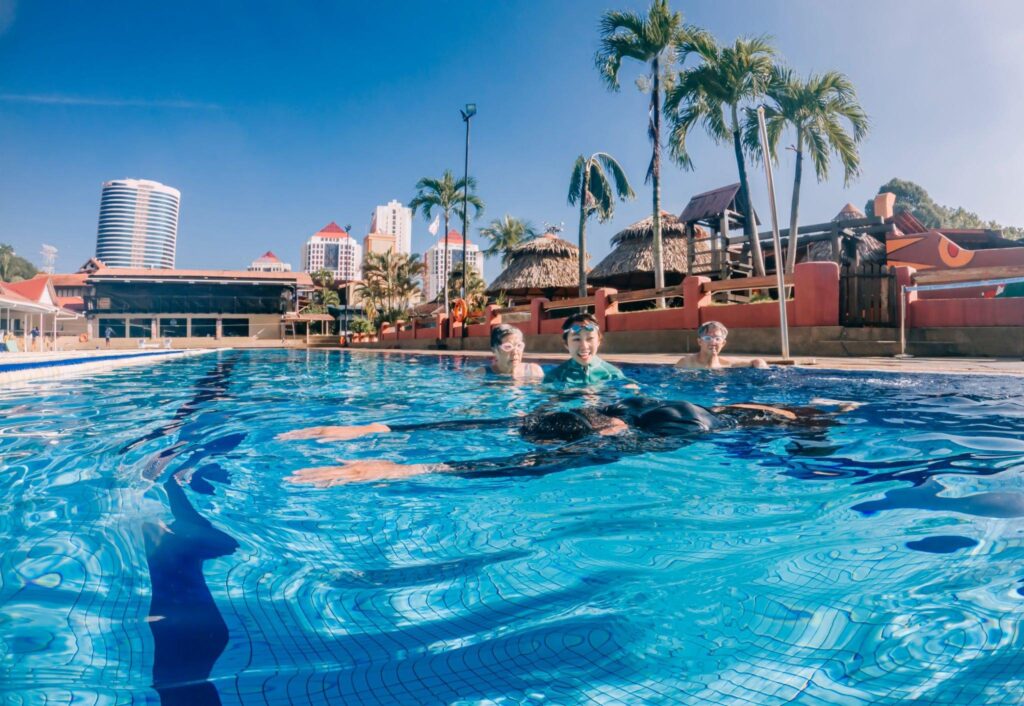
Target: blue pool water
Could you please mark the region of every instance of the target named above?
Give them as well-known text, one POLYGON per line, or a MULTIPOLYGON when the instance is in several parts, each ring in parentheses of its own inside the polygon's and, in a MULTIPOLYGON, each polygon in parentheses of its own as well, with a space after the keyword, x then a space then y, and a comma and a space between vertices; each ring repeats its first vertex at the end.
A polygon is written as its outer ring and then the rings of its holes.
POLYGON ((376 457, 404 463, 493 458, 532 450, 513 430, 419 431, 332 444, 276 441, 279 432, 312 425, 503 416, 532 410, 550 397, 542 388, 497 385, 464 374, 468 361, 325 352, 222 352, 79 379, 37 383, 0 392, 0 702, 14 704, 887 704, 1024 704, 1024 381, 1007 377, 907 376, 798 370, 687 373, 655 368, 627 368, 647 395, 710 404, 751 400, 799 405, 818 397, 865 402, 828 429, 748 429, 711 433, 688 444, 624 449, 612 463, 586 462, 548 475, 468 477, 435 474, 399 481, 320 488, 285 482, 297 469, 376 457))

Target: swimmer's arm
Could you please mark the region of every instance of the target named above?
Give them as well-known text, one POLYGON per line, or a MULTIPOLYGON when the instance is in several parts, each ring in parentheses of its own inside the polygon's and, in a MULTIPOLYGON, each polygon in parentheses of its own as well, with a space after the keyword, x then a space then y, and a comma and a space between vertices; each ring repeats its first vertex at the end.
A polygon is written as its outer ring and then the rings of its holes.
POLYGON ((682 357, 675 363, 674 367, 688 369, 693 367, 692 362, 692 355, 688 354, 682 357))
POLYGON ((543 379, 545 375, 544 368, 543 370, 542 366, 536 363, 529 363, 528 366, 529 373, 528 377, 532 378, 536 378, 543 379))
POLYGON ((376 422, 363 425, 341 426, 320 426, 286 432, 277 436, 277 440, 316 440, 321 442, 354 440, 372 434, 384 434, 394 432, 408 432, 420 430, 453 430, 460 431, 496 427, 511 427, 521 423, 521 417, 490 419, 467 419, 447 420, 407 424, 385 424, 376 422))
POLYGON ((760 358, 754 358, 749 361, 749 367, 753 368, 762 369, 766 369, 770 367, 764 359, 760 358))
POLYGON ((400 464, 382 460, 346 461, 341 466, 331 466, 300 469, 285 479, 292 484, 309 484, 319 488, 327 488, 342 484, 388 480, 396 480, 431 473, 449 472, 453 470, 445 463, 427 464, 400 464))

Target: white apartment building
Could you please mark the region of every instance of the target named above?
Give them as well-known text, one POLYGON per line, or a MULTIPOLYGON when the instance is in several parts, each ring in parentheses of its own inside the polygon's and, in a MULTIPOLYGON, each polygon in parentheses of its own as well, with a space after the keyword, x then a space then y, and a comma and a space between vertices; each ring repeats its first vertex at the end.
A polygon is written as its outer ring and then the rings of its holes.
POLYGON ((251 272, 290 272, 292 269, 291 264, 283 262, 272 251, 268 251, 262 255, 251 263, 247 270, 251 272))
MULTIPOLYGON (((443 293, 444 271, 444 238, 442 237, 425 252, 424 259, 426 267, 424 278, 424 293, 427 301, 433 301, 439 293, 443 293)), ((449 277, 455 266, 461 267, 463 252, 463 238, 456 230, 450 230, 448 236, 447 272, 449 277)), ((484 276, 482 253, 477 245, 470 242, 466 243, 466 257, 470 268, 477 271, 482 280, 484 276)))
POLYGON ((396 251, 407 255, 411 253, 412 210, 397 200, 392 200, 387 205, 376 206, 371 222, 369 232, 390 234, 395 237, 396 245, 396 251))
POLYGON ((302 270, 311 273, 323 269, 331 270, 339 281, 360 281, 362 274, 362 247, 333 221, 315 234, 302 247, 302 270))

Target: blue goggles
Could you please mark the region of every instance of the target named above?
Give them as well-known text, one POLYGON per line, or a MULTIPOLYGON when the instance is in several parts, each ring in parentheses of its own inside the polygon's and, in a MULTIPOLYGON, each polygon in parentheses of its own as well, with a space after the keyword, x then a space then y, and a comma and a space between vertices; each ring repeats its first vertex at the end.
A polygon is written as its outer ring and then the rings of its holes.
POLYGON ((573 324, 567 329, 567 333, 574 333, 578 334, 585 331, 597 331, 598 327, 597 324, 590 322, 579 323, 573 324))

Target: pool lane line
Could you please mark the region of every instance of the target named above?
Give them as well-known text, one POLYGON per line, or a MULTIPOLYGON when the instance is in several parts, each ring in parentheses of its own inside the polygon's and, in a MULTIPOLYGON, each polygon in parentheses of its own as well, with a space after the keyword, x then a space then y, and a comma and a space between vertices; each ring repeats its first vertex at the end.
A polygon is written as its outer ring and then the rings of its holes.
POLYGON ((186 350, 171 350, 165 351, 80 357, 76 358, 55 358, 38 361, 33 361, 22 363, 12 363, 6 364, 0 363, 0 373, 28 370, 51 367, 60 367, 88 363, 96 363, 116 360, 146 358, 156 356, 171 356, 185 354, 186 350))
MULTIPOLYGON (((151 597, 148 621, 154 640, 153 687, 159 695, 162 706, 220 706, 219 692, 209 678, 213 667, 228 644, 228 629, 205 580, 203 562, 235 553, 239 545, 233 537, 215 527, 192 506, 178 478, 180 473, 203 460, 232 451, 246 436, 237 433, 225 444, 222 439, 214 440, 206 451, 200 446, 175 473, 167 473, 168 466, 191 444, 182 440, 156 454, 146 467, 145 477, 164 486, 173 520, 168 527, 155 522, 144 524, 143 535, 151 583, 151 597)), ((122 454, 146 442, 180 432, 206 403, 226 398, 230 376, 238 358, 238 354, 219 362, 195 384, 193 396, 177 410, 172 421, 122 448, 122 454)))

